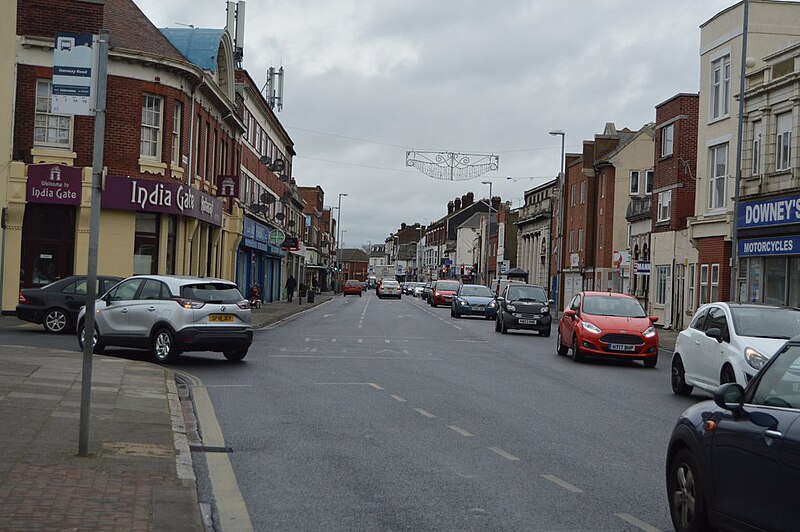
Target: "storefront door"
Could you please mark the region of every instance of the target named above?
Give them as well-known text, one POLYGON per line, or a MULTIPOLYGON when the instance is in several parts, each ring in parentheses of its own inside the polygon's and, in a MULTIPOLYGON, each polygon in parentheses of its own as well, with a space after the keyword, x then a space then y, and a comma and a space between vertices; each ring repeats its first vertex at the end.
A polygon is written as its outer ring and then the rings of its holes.
POLYGON ((20 287, 38 287, 74 274, 75 220, 75 207, 27 203, 25 210, 22 235, 22 258, 20 266, 20 287))

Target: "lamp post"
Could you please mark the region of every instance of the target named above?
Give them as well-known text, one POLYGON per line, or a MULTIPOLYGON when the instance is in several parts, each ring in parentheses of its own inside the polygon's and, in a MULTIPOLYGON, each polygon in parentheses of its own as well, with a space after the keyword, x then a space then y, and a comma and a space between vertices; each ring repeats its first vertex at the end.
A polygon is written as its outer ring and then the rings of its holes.
MULTIPOLYGON (((558 302, 561 296, 561 280, 560 271, 563 265, 564 259, 563 231, 564 219, 564 214, 563 210, 564 206, 565 176, 565 132, 561 130, 553 130, 548 133, 553 136, 561 136, 561 150, 560 169, 558 183, 559 192, 558 207, 558 229, 557 234, 558 242, 554 284, 553 290, 557 308, 559 309, 563 306, 558 302)), ((552 251, 552 240, 550 243, 552 251)))
POLYGON ((488 275, 489 277, 489 240, 490 236, 492 207, 491 208, 492 200, 492 181, 483 181, 480 183, 489 185, 489 187, 488 214, 486 235, 485 238, 485 248, 486 252, 485 261, 485 271, 484 276, 486 285, 489 286, 490 281, 488 275))
MULTIPOLYGON (((340 193, 338 196, 337 228, 336 247, 336 257, 337 269, 339 269, 340 261, 340 243, 341 221, 341 203, 342 197, 345 197, 349 194, 345 193, 340 193)), ((338 271, 336 271, 336 277, 337 281, 336 284, 336 288, 340 290, 340 276, 338 271)))

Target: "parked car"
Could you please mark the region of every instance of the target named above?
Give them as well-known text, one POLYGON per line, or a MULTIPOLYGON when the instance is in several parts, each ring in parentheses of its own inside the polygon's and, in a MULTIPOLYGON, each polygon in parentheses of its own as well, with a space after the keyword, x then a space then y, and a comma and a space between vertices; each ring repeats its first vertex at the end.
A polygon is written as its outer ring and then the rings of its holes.
POLYGON ((548 299, 545 289, 541 286, 514 282, 515 283, 507 283, 501 295, 496 298, 497 303, 495 331, 505 334, 511 329, 536 330, 540 336, 550 336, 551 323, 550 306, 554 302, 548 299))
POLYGON ((426 283, 422 282, 417 282, 412 292, 413 297, 422 297, 422 294, 426 285, 426 283))
POLYGON ((438 280, 432 285, 428 300, 429 304, 434 307, 441 305, 446 305, 450 306, 454 295, 460 286, 460 282, 455 280, 442 280, 438 280))
POLYGON ((421 294, 422 299, 426 301, 427 302, 429 298, 432 285, 433 285, 433 281, 428 281, 424 286, 422 291, 421 294))
POLYGON ((556 346, 559 355, 566 355, 571 345, 573 361, 582 362, 586 356, 616 357, 641 360, 646 367, 651 368, 656 367, 658 352, 658 333, 653 324, 657 321, 657 317, 647 315, 637 299, 625 294, 602 292, 580 292, 573 297, 559 322, 556 346))
POLYGON ((342 291, 343 296, 352 295, 357 295, 360 297, 362 294, 362 288, 361 283, 357 280, 347 280, 344 284, 342 291))
POLYGON ((683 532, 720 529, 787 531, 797 530, 800 519, 797 491, 800 480, 800 337, 796 337, 781 348, 750 381, 746 388, 737 383, 727 383, 715 389, 712 401, 700 402, 688 408, 679 418, 671 434, 666 460, 667 501, 675 530, 683 532))
POLYGON ((391 297, 401 298, 401 291, 399 282, 394 280, 384 279, 379 285, 377 289, 378 298, 391 297))
POLYGON ((463 316, 474 315, 481 316, 487 319, 495 319, 497 312, 497 304, 494 296, 486 285, 468 284, 463 284, 457 290, 452 300, 451 313, 451 317, 460 318, 463 316))
POLYGON ((776 306, 718 302, 700 306, 689 326, 678 334, 672 359, 671 380, 673 392, 680 395, 689 395, 694 386, 711 393, 719 384, 734 382, 745 386, 788 339, 800 334, 800 311, 776 306))
MULTIPOLYGON (((253 334, 249 301, 243 297, 234 282, 218 279, 194 277, 143 275, 128 278, 117 285, 96 302, 94 341, 94 352, 101 353, 106 346, 113 346, 149 349, 158 363, 174 362, 182 351, 221 351, 228 360, 239 361, 245 357, 252 342, 253 334)), ((79 345, 83 348, 85 306, 78 315, 77 329, 79 345)))
MULTIPOLYGON (((19 291, 19 301, 16 307, 16 315, 19 319, 38 324, 42 324, 45 330, 51 333, 61 333, 74 330, 80 308, 85 305, 87 284, 85 275, 64 278, 39 288, 24 288, 19 291)), ((97 276, 98 282, 95 294, 99 297, 123 279, 119 277, 97 276)))

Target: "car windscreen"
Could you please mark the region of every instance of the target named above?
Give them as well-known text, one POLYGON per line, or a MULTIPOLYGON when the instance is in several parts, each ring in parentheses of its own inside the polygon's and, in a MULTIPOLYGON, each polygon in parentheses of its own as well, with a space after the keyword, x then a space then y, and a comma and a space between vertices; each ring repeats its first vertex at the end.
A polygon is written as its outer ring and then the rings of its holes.
POLYGON ((436 290, 454 291, 458 289, 461 284, 455 281, 438 281, 435 286, 436 290))
POLYGON ((800 311, 783 308, 753 307, 743 307, 731 306, 730 308, 733 319, 734 329, 737 335, 764 338, 789 339, 800 334, 800 311))
POLYGON ((587 314, 606 316, 636 318, 645 318, 646 314, 641 305, 637 300, 628 297, 602 296, 585 296, 583 300, 583 312, 587 314))
POLYGON ((399 282, 395 281, 391 281, 387 280, 382 283, 384 287, 398 288, 399 286, 399 282))
POLYGON ((461 288, 460 295, 463 296, 473 296, 488 297, 492 297, 493 295, 488 287, 480 285, 471 286, 466 285, 461 288))
POLYGON ((527 300, 532 301, 543 302, 547 301, 547 296, 543 288, 535 286, 510 286, 507 291, 507 299, 513 301, 527 300))
POLYGON ((238 303, 244 299, 236 286, 232 284, 207 282, 208 283, 198 283, 181 286, 181 296, 193 300, 208 303, 238 303))
POLYGON ((345 282, 346 286, 360 286, 360 285, 359 281, 355 280, 349 280, 345 282))

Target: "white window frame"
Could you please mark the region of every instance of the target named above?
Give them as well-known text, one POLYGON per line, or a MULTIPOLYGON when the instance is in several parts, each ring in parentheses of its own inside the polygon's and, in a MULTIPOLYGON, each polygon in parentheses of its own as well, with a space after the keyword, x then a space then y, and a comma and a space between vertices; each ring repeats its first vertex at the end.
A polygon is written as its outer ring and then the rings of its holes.
POLYGON ((140 156, 143 159, 156 160, 161 160, 162 146, 164 98, 148 93, 142 93, 141 119, 140 134, 140 156), (154 105, 152 107, 148 105, 151 101, 154 105))
POLYGON ((728 116, 730 112, 730 77, 731 73, 730 54, 727 54, 718 58, 711 62, 710 83, 711 83, 710 100, 710 107, 711 119, 714 120, 728 116))
POLYGON ((175 166, 181 166, 181 131, 183 112, 183 108, 182 103, 177 101, 174 103, 173 114, 172 141, 172 146, 171 163, 175 166))
POLYGON ((630 176, 629 191, 631 195, 638 195, 640 188, 640 170, 630 170, 630 176))
POLYGON ((665 157, 669 156, 673 154, 674 144, 674 124, 670 124, 662 128, 661 133, 661 157, 665 157))
POLYGON ((669 221, 671 217, 671 200, 672 190, 669 190, 658 193, 657 222, 662 222, 669 221))
POLYGON ((34 134, 34 145, 69 149, 72 145, 73 129, 73 117, 69 115, 57 114, 52 112, 52 100, 51 79, 36 79, 34 134), (41 139, 37 140, 37 131, 41 133, 41 139), (66 136, 62 135, 66 129, 66 136), (52 138, 50 132, 54 133, 52 138))
POLYGON ((574 253, 574 230, 570 230, 569 235, 569 247, 570 253, 574 253))
POLYGON ((586 203, 586 181, 582 181, 580 184, 580 204, 582 204, 586 203))
POLYGON ((671 273, 670 271, 671 267, 668 265, 660 265, 656 267, 656 286, 655 303, 661 305, 666 304, 667 296, 667 289, 666 291, 668 277, 671 273))
POLYGON ((601 177, 600 197, 603 198, 605 197, 606 179, 606 174, 602 174, 601 177))
POLYGON ((763 121, 759 120, 753 122, 752 126, 753 130, 752 151, 752 175, 756 176, 762 174, 762 166, 761 153, 762 147, 763 125, 763 121))
POLYGON ((709 302, 709 264, 700 264, 700 299, 699 304, 701 305, 705 304, 709 302))
POLYGON ((792 116, 791 112, 776 115, 776 171, 786 170, 791 168, 792 116))
POLYGON ((575 195, 576 197, 575 190, 575 185, 574 182, 571 186, 570 199, 570 203, 571 207, 576 205, 575 195))
POLYGON ((728 158, 728 143, 725 143, 710 147, 709 152, 710 175, 709 182, 709 194, 708 203, 709 209, 720 209, 725 208, 727 200, 728 158), (720 166, 719 159, 724 150, 724 166, 720 166))
POLYGON ((578 233, 578 252, 582 252, 584 248, 584 232, 583 228, 579 228, 578 233))
POLYGON ((604 231, 604 227, 603 224, 599 224, 599 237, 598 248, 601 249, 603 248, 604 231))
POLYGON ((711 299, 711 302, 719 301, 719 288, 720 264, 711 264, 710 275, 710 290, 709 295, 711 299))
POLYGON ((696 271, 696 264, 692 263, 688 265, 689 270, 687 296, 688 294, 688 309, 695 309, 695 297, 696 277, 695 279, 696 271))
POLYGON ((646 170, 645 173, 645 178, 644 193, 647 195, 651 195, 653 190, 654 178, 654 170, 646 170))

